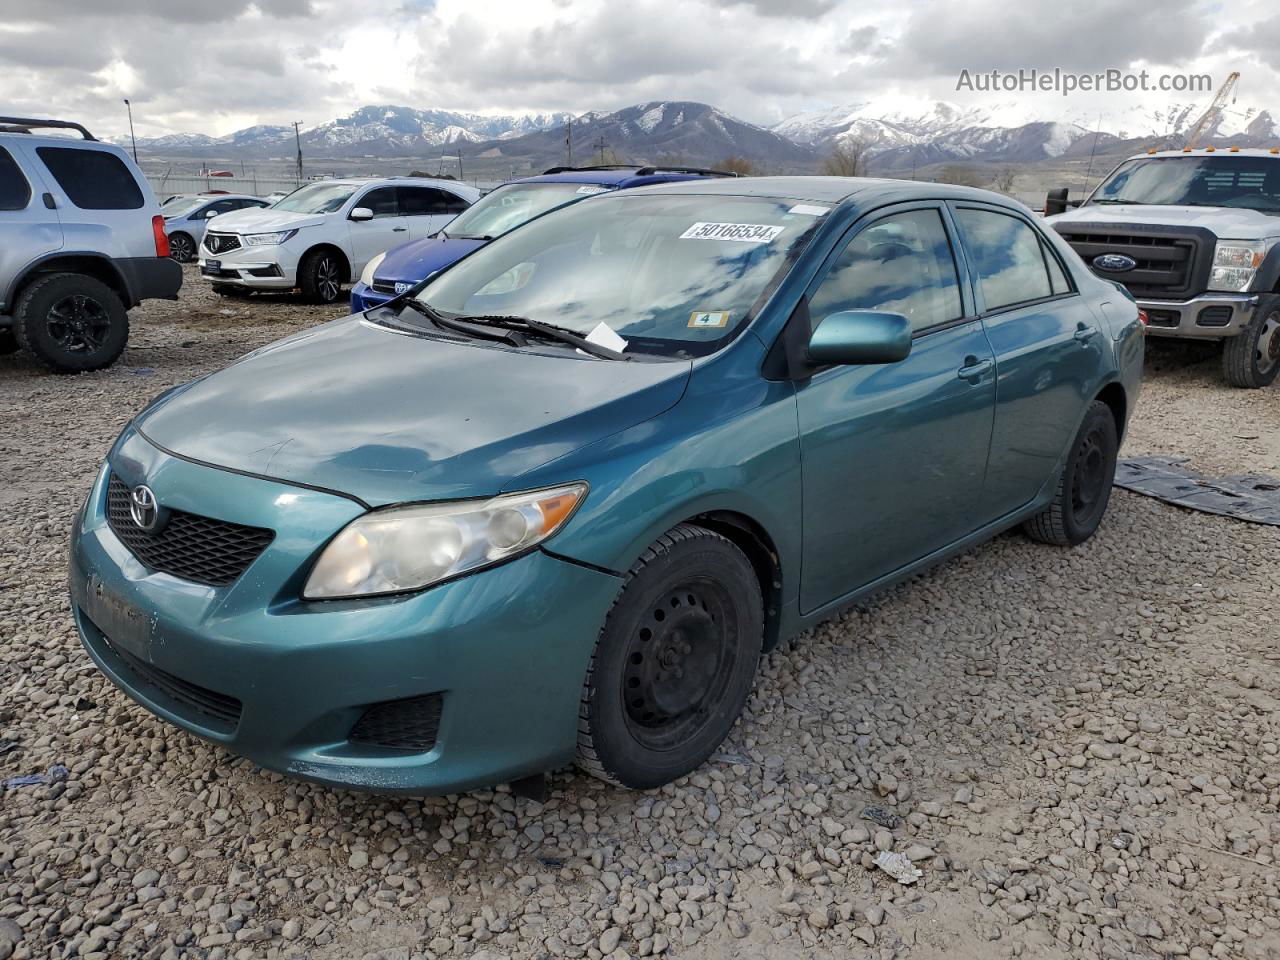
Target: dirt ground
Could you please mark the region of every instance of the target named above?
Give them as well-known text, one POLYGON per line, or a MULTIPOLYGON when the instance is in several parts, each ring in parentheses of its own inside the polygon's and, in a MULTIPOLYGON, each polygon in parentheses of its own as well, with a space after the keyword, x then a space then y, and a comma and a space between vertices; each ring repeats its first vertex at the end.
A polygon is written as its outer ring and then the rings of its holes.
MULTIPOLYGON (((514 799, 506 789, 411 801, 320 789, 271 774, 152 718, 99 676, 75 639, 64 588, 68 523, 117 431, 151 396, 284 335, 342 313, 283 298, 215 299, 189 268, 182 300, 137 309, 130 349, 112 370, 72 378, 47 375, 22 356, 0 358, 0 779, 42 773, 55 782, 0 789, 0 958, 422 958, 455 957, 907 958, 1280 957, 1280 650, 1276 636, 1280 530, 1196 514, 1118 490, 1100 534, 1077 550, 1048 549, 1011 532, 788 643, 765 660, 745 718, 711 764, 676 785, 644 794, 612 789, 568 769, 555 775, 546 804, 514 799), (873 865, 878 850, 903 851, 923 874, 914 886, 900 886, 873 865)), ((1125 453, 1182 453, 1211 476, 1254 471, 1280 476, 1280 387, 1254 393, 1225 388, 1212 350, 1156 345, 1125 453)))

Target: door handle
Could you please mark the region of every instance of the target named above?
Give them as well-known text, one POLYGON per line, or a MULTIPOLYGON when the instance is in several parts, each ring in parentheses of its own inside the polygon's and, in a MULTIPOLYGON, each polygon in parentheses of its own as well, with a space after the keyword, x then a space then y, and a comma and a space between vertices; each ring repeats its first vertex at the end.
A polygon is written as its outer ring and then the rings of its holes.
POLYGON ((393 232, 406 232, 408 228, 402 226, 400 227, 393 227, 393 232))
POLYGON ((965 361, 966 365, 957 370, 957 378, 976 381, 994 368, 994 362, 990 359, 979 360, 973 356, 968 356, 965 361))
POLYGON ((1075 340, 1083 344, 1088 342, 1098 332, 1096 328, 1086 326, 1081 322, 1073 335, 1075 340))

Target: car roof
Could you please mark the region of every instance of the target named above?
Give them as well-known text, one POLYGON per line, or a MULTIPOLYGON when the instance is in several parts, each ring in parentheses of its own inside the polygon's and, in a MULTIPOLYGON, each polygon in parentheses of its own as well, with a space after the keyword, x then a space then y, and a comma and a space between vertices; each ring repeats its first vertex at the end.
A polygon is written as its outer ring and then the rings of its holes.
POLYGON ((474 189, 471 185, 462 181, 439 178, 400 176, 379 177, 374 175, 364 177, 346 177, 324 178, 309 181, 298 188, 320 183, 327 184, 338 184, 354 186, 381 184, 433 185, 449 187, 463 187, 468 190, 474 189))
POLYGON ((774 177, 704 178, 637 188, 635 193, 765 197, 838 204, 846 200, 855 199, 860 203, 881 203, 915 199, 966 199, 1020 206, 1007 197, 977 188, 925 181, 872 178, 851 178, 812 176, 773 176, 774 177))
POLYGON ((541 174, 510 181, 516 183, 567 183, 613 187, 627 187, 645 184, 725 177, 729 174, 718 171, 687 167, 637 164, 615 164, 596 167, 555 167, 541 174))
POLYGON ((1215 156, 1222 155, 1229 156, 1266 157, 1280 159, 1280 147, 1261 148, 1219 147, 1210 146, 1199 148, 1182 148, 1163 150, 1150 150, 1131 156, 1129 160, 1146 158, 1150 157, 1163 158, 1193 156, 1215 156))

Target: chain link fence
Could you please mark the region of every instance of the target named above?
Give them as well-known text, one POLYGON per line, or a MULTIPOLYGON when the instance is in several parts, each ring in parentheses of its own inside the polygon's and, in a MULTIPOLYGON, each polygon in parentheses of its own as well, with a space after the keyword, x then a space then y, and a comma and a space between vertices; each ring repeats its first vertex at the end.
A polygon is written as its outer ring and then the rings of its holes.
POLYGON ((233 177, 192 174, 160 174, 148 173, 146 177, 158 199, 162 202, 167 198, 176 194, 193 193, 204 193, 216 191, 263 197, 276 192, 291 192, 302 183, 295 178, 255 176, 233 177))

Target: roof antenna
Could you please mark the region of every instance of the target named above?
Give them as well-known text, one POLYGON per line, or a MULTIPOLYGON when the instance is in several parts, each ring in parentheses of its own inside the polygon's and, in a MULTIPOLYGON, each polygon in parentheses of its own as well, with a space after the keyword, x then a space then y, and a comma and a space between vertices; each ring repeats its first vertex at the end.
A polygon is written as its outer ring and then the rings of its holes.
POLYGON ((1089 185, 1091 178, 1091 173, 1102 125, 1103 115, 1100 113, 1098 124, 1093 141, 1088 165, 1086 174, 1083 194, 1087 197, 1089 190, 1089 185))

